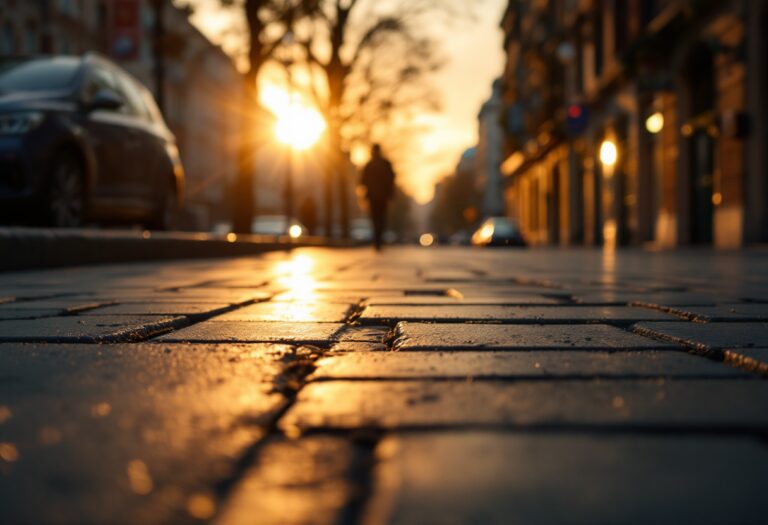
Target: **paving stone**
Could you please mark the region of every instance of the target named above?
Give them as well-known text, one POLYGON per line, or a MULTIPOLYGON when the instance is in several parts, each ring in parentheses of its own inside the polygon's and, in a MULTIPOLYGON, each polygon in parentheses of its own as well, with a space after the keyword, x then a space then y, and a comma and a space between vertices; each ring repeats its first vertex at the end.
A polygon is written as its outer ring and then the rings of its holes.
POLYGON ((425 271, 421 277, 428 282, 443 282, 464 281, 468 281, 481 279, 477 272, 469 270, 439 270, 435 271, 425 271))
POLYGON ((227 280, 220 280, 210 283, 205 283, 192 287, 193 288, 205 290, 205 289, 210 287, 221 288, 236 288, 255 289, 260 288, 268 284, 268 280, 260 279, 251 280, 247 279, 231 279, 227 280))
POLYGON ((332 345, 328 353, 328 354, 354 352, 379 352, 388 351, 387 346, 383 343, 359 342, 340 342, 332 345))
POLYGON ((78 312, 106 305, 111 304, 111 301, 104 301, 82 300, 66 298, 60 299, 50 299, 26 301, 21 301, 5 304, 0 304, 0 312, 8 310, 38 309, 47 310, 54 310, 66 312, 78 312))
POLYGON ((466 298, 459 296, 384 296, 376 295, 369 298, 366 302, 371 306, 408 305, 422 306, 441 305, 522 305, 549 304, 553 305, 562 303, 555 298, 532 295, 519 295, 476 297, 475 296, 466 298))
POLYGON ((733 301, 738 299, 735 297, 726 298, 715 295, 680 292, 655 294, 647 294, 636 292, 620 292, 599 291, 587 293, 572 293, 573 298, 576 302, 587 305, 592 304, 627 304, 636 303, 657 306, 692 305, 714 305, 729 299, 733 301))
POLYGON ((635 327, 635 331, 644 335, 656 337, 688 345, 712 349, 758 347, 768 347, 768 323, 706 323, 677 322, 673 323, 638 323, 635 327))
POLYGON ((568 350, 615 349, 613 350, 677 348, 677 345, 657 341, 636 335, 615 327, 604 325, 500 325, 434 324, 401 322, 396 326, 397 337, 394 343, 396 349, 405 351, 422 350, 460 350, 464 349, 529 350, 541 349, 568 350))
POLYGON ((335 336, 345 326, 341 324, 327 323, 310 323, 266 322, 257 323, 246 321, 215 321, 210 320, 161 336, 155 340, 162 342, 218 343, 239 342, 281 342, 299 344, 312 344, 320 346, 327 346, 335 340, 335 336))
POLYGON ((0 312, 0 321, 5 320, 12 320, 33 319, 49 317, 53 317, 65 313, 61 310, 55 309, 2 309, 0 312))
POLYGON ((534 296, 549 295, 554 296, 571 297, 568 292, 561 289, 535 286, 503 286, 499 285, 491 286, 482 286, 475 283, 464 285, 454 283, 450 289, 456 292, 465 299, 470 299, 478 297, 495 297, 534 296))
POLYGON ((523 306, 499 306, 495 305, 483 306, 460 305, 424 306, 393 305, 389 306, 367 306, 359 320, 364 323, 373 323, 405 321, 416 322, 495 322, 515 324, 540 324, 544 323, 553 324, 622 322, 649 320, 679 320, 676 316, 645 308, 619 307, 557 306, 529 307, 523 306))
MULTIPOLYGON (((17 286, 11 287, 4 287, 0 286, 0 295, 5 299, 9 298, 16 301, 53 298, 67 294, 48 289, 34 289, 26 287, 21 287, 17 286)), ((73 291, 70 295, 77 293, 77 291, 73 291)))
POLYGON ((768 321, 768 304, 754 303, 742 303, 738 304, 722 304, 715 306, 677 306, 670 309, 671 312, 690 319, 703 322, 752 321, 768 321))
POLYGON ((358 291, 375 292, 383 290, 403 292, 408 291, 420 293, 444 293, 449 287, 443 284, 432 284, 419 281, 383 281, 361 280, 356 281, 344 279, 339 281, 323 281, 318 283, 314 288, 315 291, 320 293, 341 292, 348 293, 351 291, 358 291))
POLYGON ((271 321, 294 322, 320 322, 339 323, 344 322, 354 305, 348 304, 334 304, 291 302, 274 302, 270 301, 247 306, 214 318, 213 321, 271 321))
POLYGON ((260 525, 336 524, 344 507, 352 498, 356 490, 352 483, 353 472, 356 456, 360 454, 348 440, 332 436, 314 436, 296 440, 274 439, 263 445, 259 451, 257 463, 246 471, 227 499, 223 508, 214 521, 214 525, 252 525, 256 516, 260 525))
POLYGON ((47 342, 70 343, 127 342, 141 340, 183 325, 188 321, 182 317, 142 316, 69 316, 30 320, 0 321, 0 342, 47 342))
POLYGON ((225 311, 231 308, 231 305, 224 303, 204 303, 200 302, 192 303, 167 303, 154 302, 150 303, 130 303, 106 306, 84 312, 80 315, 164 315, 193 316, 214 315, 225 311))
POLYGON ((512 352, 379 352, 361 351, 323 358, 317 362, 317 369, 312 377, 316 379, 377 379, 474 378, 545 378, 568 377, 628 377, 632 378, 679 377, 743 377, 745 373, 704 358, 680 352, 654 351, 632 352, 580 352, 546 351, 512 352))
POLYGON ((373 484, 377 489, 362 523, 366 525, 382 524, 421 525, 425 523, 466 523, 539 525, 599 523, 622 524, 677 523, 717 524, 728 523, 758 524, 764 521, 768 506, 763 489, 768 467, 768 448, 744 437, 589 435, 559 434, 554 435, 475 432, 405 435, 392 437, 383 442, 373 484))
POLYGON ((270 297, 266 295, 250 296, 252 295, 232 296, 204 296, 184 295, 173 292, 169 293, 152 293, 121 295, 114 294, 108 295, 99 295, 93 296, 94 300, 124 304, 145 303, 150 300, 154 303, 187 304, 193 303, 198 304, 222 304, 235 305, 246 304, 255 301, 265 300, 270 297))
MULTIPOLYGON (((162 298, 169 299, 177 298, 182 301, 191 302, 202 302, 219 303, 240 304, 255 301, 267 300, 272 294, 266 292, 256 291, 241 291, 229 289, 217 289, 207 288, 205 289, 182 289, 176 292, 164 294, 162 298)), ((152 297, 153 299, 157 296, 153 293, 152 297)))
POLYGON ((302 303, 314 302, 326 304, 358 304, 365 299, 366 294, 348 294, 343 292, 337 293, 324 293, 304 292, 296 290, 277 294, 270 299, 270 302, 304 302, 302 303))
POLYGON ((392 331, 388 326, 356 326, 347 326, 343 331, 338 334, 338 341, 342 343, 370 343, 377 344, 384 343, 392 331))
POLYGON ((0 497, 3 523, 55 524, 159 524, 192 522, 184 507, 195 494, 207 494, 213 482, 234 476, 239 459, 265 432, 258 422, 266 423, 284 407, 285 399, 274 392, 272 378, 281 372, 293 348, 261 345, 257 346, 110 345, 102 348, 91 345, 34 345, 4 344, 0 346, 0 404, 6 414, 0 426, 0 443, 12 444, 19 458, 9 463, 0 460, 0 497))
POLYGON ((331 381, 313 382, 302 389, 296 402, 280 423, 282 428, 306 430, 314 428, 351 429, 361 427, 403 428, 496 426, 501 427, 589 428, 658 429, 748 429, 756 431, 768 431, 768 382, 757 379, 729 379, 713 384, 713 380, 601 380, 591 381, 576 380, 499 382, 467 381, 331 381))

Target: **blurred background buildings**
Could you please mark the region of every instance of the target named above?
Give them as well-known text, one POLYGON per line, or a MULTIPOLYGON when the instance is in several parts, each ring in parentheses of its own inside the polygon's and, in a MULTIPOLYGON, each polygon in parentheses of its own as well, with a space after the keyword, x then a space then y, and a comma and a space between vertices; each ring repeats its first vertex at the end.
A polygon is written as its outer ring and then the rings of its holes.
POLYGON ((649 243, 662 247, 698 244, 732 247, 768 240, 768 80, 768 2, 756 0, 511 0, 502 19, 507 60, 503 76, 504 179, 508 213, 517 218, 532 243, 634 245, 649 243))

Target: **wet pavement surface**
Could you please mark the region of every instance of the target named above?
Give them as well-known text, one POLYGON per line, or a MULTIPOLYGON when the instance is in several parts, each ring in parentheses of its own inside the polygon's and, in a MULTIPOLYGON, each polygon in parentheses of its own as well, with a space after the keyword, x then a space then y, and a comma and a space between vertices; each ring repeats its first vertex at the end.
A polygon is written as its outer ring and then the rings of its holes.
POLYGON ((764 523, 768 508, 764 495, 768 464, 768 252, 720 253, 701 250, 671 253, 534 250, 497 250, 392 248, 379 255, 367 249, 306 249, 245 258, 113 265, 0 274, 0 524, 321 524, 764 523))

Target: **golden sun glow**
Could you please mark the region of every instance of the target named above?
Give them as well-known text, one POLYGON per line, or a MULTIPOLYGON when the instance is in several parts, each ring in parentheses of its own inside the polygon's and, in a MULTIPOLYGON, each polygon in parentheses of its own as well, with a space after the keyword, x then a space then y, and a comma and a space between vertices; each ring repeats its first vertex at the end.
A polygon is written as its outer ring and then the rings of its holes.
MULTIPOLYGON (((316 299, 316 291, 318 283, 315 277, 315 260, 309 256, 303 255, 297 255, 288 260, 278 263, 275 267, 275 281, 280 287, 284 287, 286 291, 283 295, 284 299, 293 301, 294 306, 301 303, 311 302, 316 299)), ((295 306, 300 310, 302 306, 295 306)))
POLYGON ((275 85, 267 85, 262 89, 261 101, 264 106, 275 115, 277 121, 275 127, 275 135, 278 141, 298 151, 307 150, 316 144, 326 129, 326 123, 320 112, 301 101, 296 95, 292 96, 289 92, 275 85))

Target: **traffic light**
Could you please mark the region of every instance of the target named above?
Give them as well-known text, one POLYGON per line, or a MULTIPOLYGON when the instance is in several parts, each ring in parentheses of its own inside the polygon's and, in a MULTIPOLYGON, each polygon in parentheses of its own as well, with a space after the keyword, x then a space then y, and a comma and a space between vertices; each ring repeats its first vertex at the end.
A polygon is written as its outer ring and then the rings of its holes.
POLYGON ((588 109, 582 104, 572 104, 567 108, 566 117, 566 126, 568 134, 572 136, 579 135, 586 129, 588 122, 588 109))

